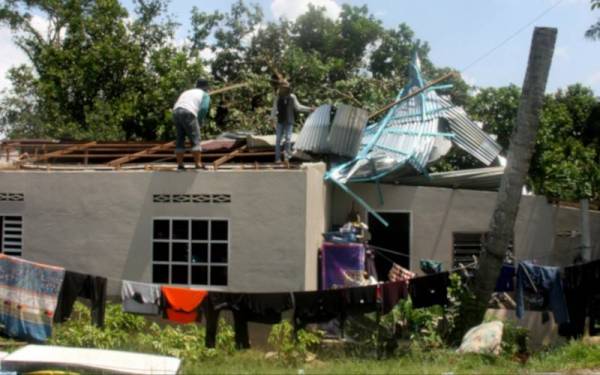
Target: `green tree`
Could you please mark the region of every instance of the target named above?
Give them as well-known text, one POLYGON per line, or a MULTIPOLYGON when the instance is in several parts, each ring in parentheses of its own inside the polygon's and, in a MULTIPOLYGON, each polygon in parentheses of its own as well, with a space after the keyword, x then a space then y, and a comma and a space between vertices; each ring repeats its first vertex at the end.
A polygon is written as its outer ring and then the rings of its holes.
POLYGON ((598 199, 600 192, 600 167, 599 150, 597 146, 600 141, 597 128, 598 119, 592 118, 600 106, 591 89, 578 84, 570 86, 565 90, 560 90, 555 94, 547 96, 541 116, 540 131, 536 144, 536 148, 529 174, 531 183, 536 193, 557 199, 574 201, 585 198, 592 199, 598 199))
MULTIPOLYGON (((289 80, 301 101, 311 105, 341 102, 363 107, 372 111, 390 102, 401 88, 413 49, 419 52, 427 79, 433 79, 451 69, 434 67, 428 57, 428 44, 416 38, 410 27, 404 24, 389 30, 365 7, 343 5, 340 15, 335 21, 325 16, 325 9, 312 6, 294 21, 281 20, 265 23, 260 6, 239 0, 226 12, 204 12, 197 8, 192 11, 188 41, 181 47, 174 46, 174 33, 177 26, 168 16, 166 0, 135 0, 135 9, 131 18, 117 0, 9 0, 0 5, 0 21, 20 32, 15 41, 29 55, 30 67, 17 67, 9 74, 14 88, 0 99, 0 124, 10 136, 87 139, 169 139, 174 136, 170 110, 179 93, 201 76, 211 75, 214 87, 245 81, 253 84, 249 87, 213 97, 208 120, 202 128, 204 138, 227 130, 273 133, 268 117, 274 94, 272 83, 274 67, 289 80), (51 24, 49 36, 41 35, 32 25, 31 12, 43 15, 51 24), (204 71, 203 65, 210 66, 210 73, 204 71)), ((460 78, 453 80, 454 88, 448 92, 459 105, 466 101, 468 86, 460 78)))
POLYGON ((47 0, 23 1, 10 0, 0 7, 0 21, 19 33, 15 38, 16 43, 28 56, 32 68, 17 67, 10 73, 14 89, 3 97, 0 107, 1 123, 10 136, 23 135, 73 139, 152 139, 168 135, 172 128, 165 126, 169 121, 169 109, 179 92, 203 73, 202 65, 197 61, 187 59, 188 52, 169 43, 173 36, 175 25, 165 14, 167 4, 162 0, 135 0, 135 20, 130 21, 126 10, 115 0, 100 0, 61 1, 47 0), (49 21, 49 31, 46 37, 34 28, 31 15, 34 11, 49 21), (19 99, 24 91, 28 93, 27 100, 19 99))
MULTIPOLYGON (((545 195, 553 199, 576 201, 583 198, 598 199, 600 188, 600 104, 590 89, 576 83, 551 95, 546 95, 540 118, 540 126, 529 172, 529 184, 536 194, 545 195)), ((512 85, 507 87, 483 89, 470 100, 466 108, 472 118, 482 122, 487 132, 498 136, 498 141, 505 151, 507 149, 510 136, 514 129, 521 90, 516 86, 512 85)), ((446 159, 453 167, 462 166, 459 161, 446 159)))

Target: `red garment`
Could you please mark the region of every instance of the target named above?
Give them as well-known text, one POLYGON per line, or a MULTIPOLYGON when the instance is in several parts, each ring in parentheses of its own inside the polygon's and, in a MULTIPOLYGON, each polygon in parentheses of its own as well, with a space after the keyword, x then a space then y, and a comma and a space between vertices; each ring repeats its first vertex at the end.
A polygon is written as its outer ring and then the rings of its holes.
POLYGON ((198 308, 208 293, 207 291, 172 287, 168 287, 162 286, 161 289, 166 305, 166 315, 168 320, 180 323, 192 323, 197 320, 198 312, 198 308))

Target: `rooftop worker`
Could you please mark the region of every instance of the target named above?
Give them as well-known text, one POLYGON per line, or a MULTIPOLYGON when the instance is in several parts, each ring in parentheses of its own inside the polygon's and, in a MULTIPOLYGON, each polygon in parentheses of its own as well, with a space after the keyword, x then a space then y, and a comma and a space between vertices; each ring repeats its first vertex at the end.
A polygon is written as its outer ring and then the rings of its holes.
POLYGON ((284 143, 284 154, 285 160, 289 160, 291 153, 291 139, 292 131, 295 119, 295 111, 302 112, 311 112, 315 108, 301 105, 296 96, 291 91, 290 83, 285 80, 280 80, 278 84, 278 94, 274 101, 271 114, 273 125, 276 129, 275 163, 281 162, 281 142, 283 137, 284 143))
POLYGON ((195 168, 197 169, 201 167, 200 127, 209 110, 210 98, 208 91, 209 85, 207 80, 199 79, 196 83, 196 88, 187 90, 182 93, 177 100, 173 108, 173 117, 176 128, 176 146, 175 151, 177 163, 177 170, 185 170, 183 162, 185 149, 185 141, 186 135, 192 145, 191 150, 194 158, 195 168))

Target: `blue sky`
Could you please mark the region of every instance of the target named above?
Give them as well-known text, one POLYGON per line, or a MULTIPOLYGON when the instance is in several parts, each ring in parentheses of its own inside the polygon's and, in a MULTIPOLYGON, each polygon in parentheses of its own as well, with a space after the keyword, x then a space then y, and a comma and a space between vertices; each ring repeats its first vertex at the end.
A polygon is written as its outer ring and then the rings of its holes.
MULTIPOLYGON (((293 18, 306 9, 309 2, 325 6, 330 16, 335 17, 342 2, 354 5, 365 5, 390 28, 405 21, 415 32, 417 37, 428 42, 431 47, 430 57, 436 65, 452 67, 461 70, 490 50, 554 5, 559 4, 536 22, 483 60, 462 73, 468 83, 480 86, 503 86, 511 83, 522 84, 532 32, 534 25, 557 27, 559 31, 556 49, 548 87, 549 91, 578 82, 593 88, 596 94, 600 96, 600 42, 587 41, 583 35, 586 29, 600 17, 600 11, 590 12, 588 0, 488 0, 371 0, 260 0, 256 2, 262 6, 268 21, 281 16, 293 18)), ((193 5, 203 10, 227 10, 235 0, 205 1, 192 2, 177 0, 171 0, 170 11, 181 25, 177 37, 182 40, 187 34, 190 12, 193 5)), ((0 58, 0 89, 7 84, 3 77, 8 67, 24 60, 24 56, 12 45, 10 33, 5 29, 0 29, 0 47, 5 52, 0 58)), ((131 0, 122 0, 127 7, 131 7, 131 0)))

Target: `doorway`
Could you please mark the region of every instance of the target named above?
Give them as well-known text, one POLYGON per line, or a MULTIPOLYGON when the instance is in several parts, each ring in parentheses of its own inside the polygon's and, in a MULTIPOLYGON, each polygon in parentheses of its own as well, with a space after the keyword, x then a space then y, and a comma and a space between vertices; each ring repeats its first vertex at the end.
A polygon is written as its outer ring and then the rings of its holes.
POLYGON ((375 253, 375 263, 378 275, 380 281, 387 281, 388 274, 393 262, 407 269, 410 269, 410 213, 406 212, 377 212, 390 224, 386 228, 379 220, 369 213, 368 218, 368 223, 371 236, 370 244, 377 247, 389 250, 392 252, 378 250, 375 253))

